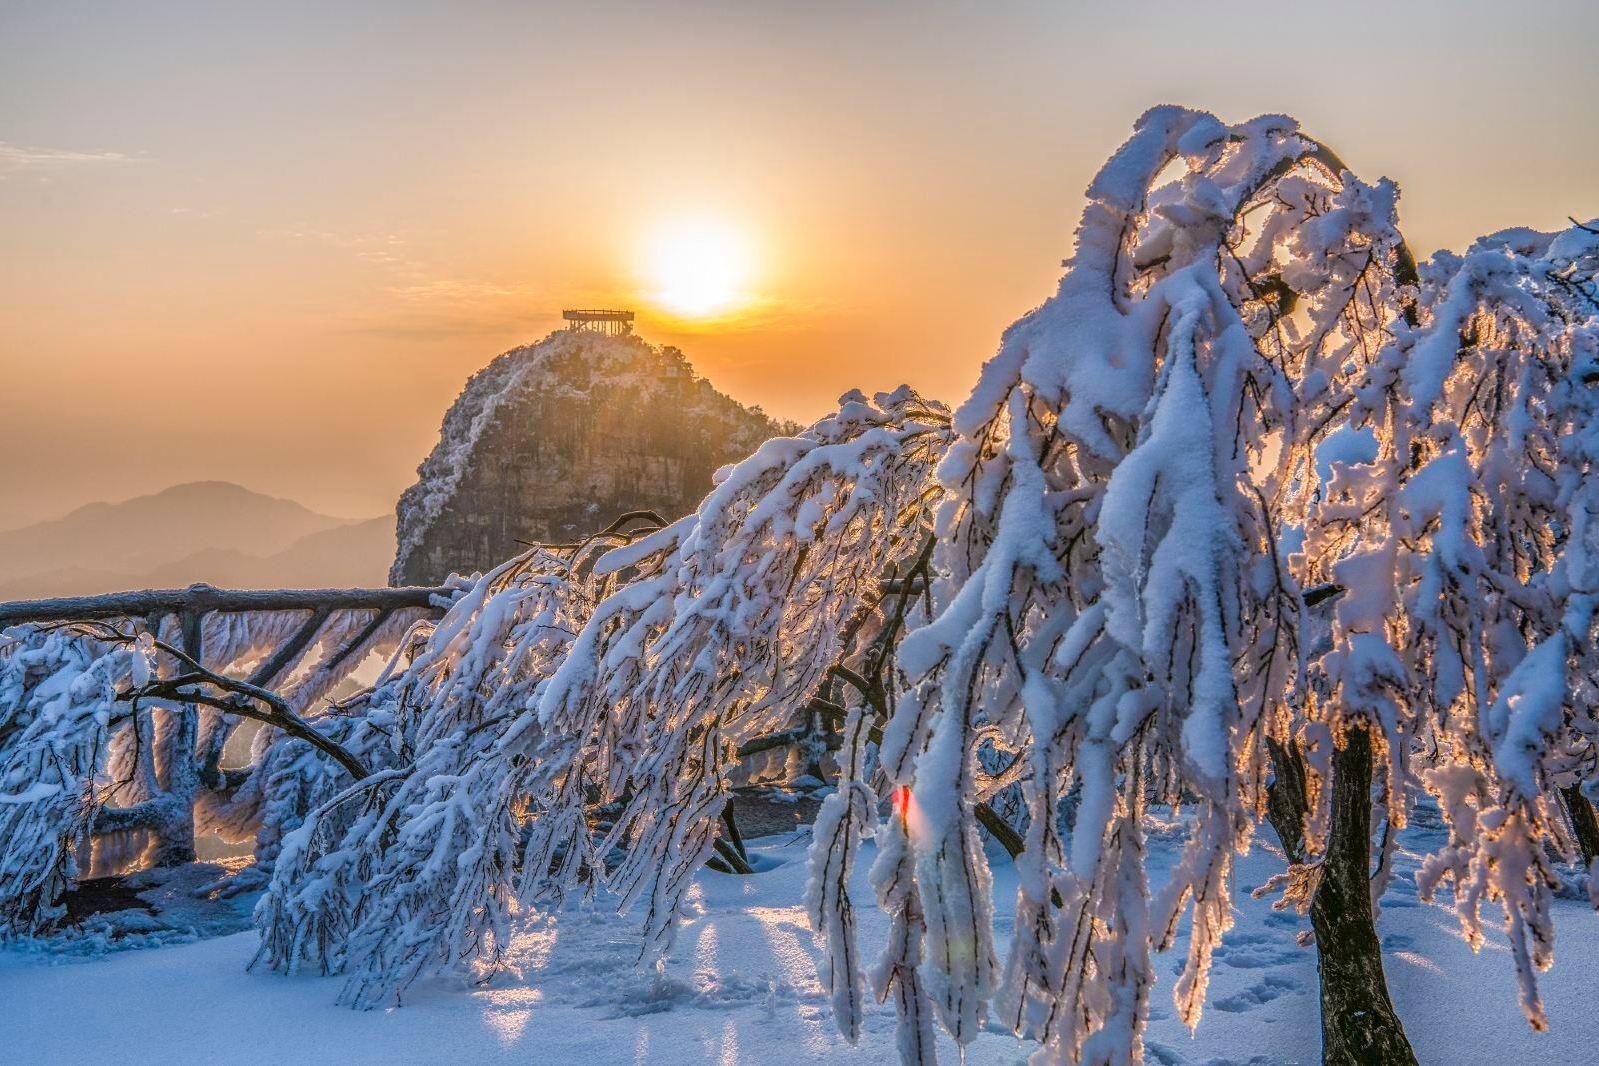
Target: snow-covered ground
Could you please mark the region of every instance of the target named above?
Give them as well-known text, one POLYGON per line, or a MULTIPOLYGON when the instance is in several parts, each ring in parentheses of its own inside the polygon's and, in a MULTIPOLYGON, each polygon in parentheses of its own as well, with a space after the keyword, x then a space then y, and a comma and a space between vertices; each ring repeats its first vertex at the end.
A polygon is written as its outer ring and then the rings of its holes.
MULTIPOLYGON (((694 909, 663 972, 636 969, 629 921, 579 909, 523 932, 513 944, 512 968, 481 989, 436 984, 414 989, 400 1009, 362 1013, 334 1005, 338 979, 245 972, 257 939, 249 932, 83 960, 15 949, 0 951, 0 1063, 517 1063, 521 1064, 891 1062, 894 1058, 892 1007, 874 1006, 856 1049, 841 1043, 815 972, 819 957, 802 910, 805 844, 771 836, 752 846, 773 868, 743 880, 704 871, 691 897, 694 909)), ((1532 1034, 1516 1006, 1513 976, 1502 938, 1494 937, 1476 958, 1459 935, 1451 911, 1417 901, 1411 875, 1421 851, 1438 845, 1437 831, 1413 829, 1381 918, 1389 979, 1397 1004, 1422 1063, 1504 1065, 1518 1061, 1591 1062, 1599 1037, 1594 994, 1599 985, 1599 921, 1580 901, 1557 902, 1557 965, 1543 980, 1552 1032, 1532 1034)), ((1238 923, 1218 951, 1205 1018, 1192 1038, 1173 1015, 1170 987, 1184 944, 1163 959, 1146 1052, 1152 1063, 1315 1063, 1319 1049, 1314 952, 1294 944, 1303 920, 1247 896, 1281 861, 1259 844, 1240 866, 1238 923)), ((967 1052, 970 1063, 1021 1063, 1029 1048, 998 1032, 984 1034, 967 1052)), ((870 951, 887 927, 859 873, 861 939, 870 951)), ((1151 832, 1152 874, 1156 884, 1181 845, 1180 829, 1151 832)), ((1007 861, 996 860, 996 896, 1005 910, 1014 888, 1007 861)), ((953 1045, 944 1045, 942 1060, 958 1061, 953 1045)))

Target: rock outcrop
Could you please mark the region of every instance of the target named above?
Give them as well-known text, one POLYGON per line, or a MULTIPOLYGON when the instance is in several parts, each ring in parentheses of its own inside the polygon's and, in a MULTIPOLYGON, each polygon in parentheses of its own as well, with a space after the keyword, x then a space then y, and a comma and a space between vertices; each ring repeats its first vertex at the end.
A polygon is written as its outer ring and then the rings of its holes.
POLYGON ((791 429, 713 389, 674 347, 655 347, 636 337, 560 330, 538 343, 503 353, 471 379, 444 419, 439 443, 419 468, 419 481, 402 495, 397 510, 397 553, 390 577, 392 584, 432 584, 453 572, 468 573, 490 567, 522 550, 519 541, 568 542, 595 531, 625 511, 647 507, 670 519, 691 512, 711 487, 717 468, 750 453, 762 440, 791 429))

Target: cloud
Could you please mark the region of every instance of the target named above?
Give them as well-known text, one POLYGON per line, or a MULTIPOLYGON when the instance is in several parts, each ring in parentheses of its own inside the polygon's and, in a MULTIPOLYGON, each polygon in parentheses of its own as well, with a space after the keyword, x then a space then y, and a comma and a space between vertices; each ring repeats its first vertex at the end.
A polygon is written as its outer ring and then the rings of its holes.
POLYGON ((305 226, 263 228, 256 232, 259 237, 266 239, 320 244, 349 254, 355 258, 409 278, 420 279, 427 273, 424 265, 412 258, 406 250, 406 240, 393 234, 346 233, 305 226))
POLYGON ((553 302, 546 296, 529 290, 486 280, 443 277, 389 288, 387 304, 351 325, 360 332, 417 337, 503 334, 527 331, 542 318, 554 319, 553 302))
POLYGON ((382 286, 359 305, 342 316, 345 328, 354 332, 406 337, 493 333, 521 328, 529 318, 525 293, 495 282, 442 276, 430 262, 413 254, 404 238, 390 233, 351 233, 299 225, 258 230, 261 238, 321 245, 370 267, 382 286))
POLYGON ((645 295, 577 282, 563 291, 536 288, 511 279, 459 275, 413 251, 403 237, 387 232, 341 232, 303 224, 257 230, 257 235, 265 239, 308 243, 328 247, 372 267, 382 287, 338 316, 343 329, 353 333, 411 339, 475 336, 531 335, 561 325, 558 315, 563 306, 620 306, 637 308, 643 330, 668 340, 705 334, 766 333, 803 329, 813 325, 816 316, 835 308, 821 301, 754 295, 725 315, 702 319, 680 318, 660 309, 645 295))
POLYGON ((455 276, 437 267, 429 259, 413 252, 404 238, 391 233, 341 232, 303 225, 258 230, 261 238, 317 244, 336 250, 374 269, 374 276, 382 279, 381 286, 369 299, 342 316, 344 328, 352 332, 410 338, 521 333, 554 316, 555 301, 527 288, 491 279, 455 276))
POLYGON ((81 151, 21 145, 0 141, 0 181, 12 174, 27 170, 42 170, 87 164, 123 163, 137 161, 136 157, 113 151, 81 151))

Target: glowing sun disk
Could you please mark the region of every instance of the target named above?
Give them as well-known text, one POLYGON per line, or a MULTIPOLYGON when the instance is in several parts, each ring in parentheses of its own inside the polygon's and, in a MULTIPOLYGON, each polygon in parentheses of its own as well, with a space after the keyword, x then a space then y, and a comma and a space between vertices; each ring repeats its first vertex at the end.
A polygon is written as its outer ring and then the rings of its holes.
POLYGON ((710 219, 686 219, 662 225, 649 235, 645 248, 643 275, 653 297, 664 309, 687 318, 704 318, 728 311, 747 301, 752 262, 750 245, 741 232, 724 222, 710 219))

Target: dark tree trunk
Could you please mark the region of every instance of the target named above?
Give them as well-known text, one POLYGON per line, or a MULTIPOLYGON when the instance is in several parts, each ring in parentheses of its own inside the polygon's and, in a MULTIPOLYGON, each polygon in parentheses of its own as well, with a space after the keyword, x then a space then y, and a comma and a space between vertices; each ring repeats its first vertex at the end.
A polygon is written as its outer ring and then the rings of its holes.
POLYGON ((1308 807, 1305 766, 1296 746, 1291 740, 1287 747, 1268 737, 1267 744, 1274 774, 1268 786, 1267 816, 1277 835, 1289 862, 1299 864, 1305 862, 1304 839, 1304 820, 1308 807))
POLYGON ((195 757, 199 711, 196 707, 186 706, 181 710, 168 747, 166 770, 165 792, 159 805, 166 815, 153 826, 158 843, 151 862, 158 867, 178 866, 194 862, 196 857, 194 805, 199 786, 199 775, 195 757))
POLYGON ((1561 789, 1580 851, 1584 867, 1590 869, 1599 853, 1599 818, 1592 803, 1583 794, 1579 786, 1575 784, 1561 789))
POLYGON ((1370 896, 1372 747, 1369 733, 1358 728, 1351 731, 1345 748, 1334 751, 1331 820, 1319 886, 1312 902, 1311 918, 1318 945, 1324 1065, 1333 1066, 1370 1066, 1374 1064, 1412 1066, 1417 1062, 1388 994, 1370 896))

